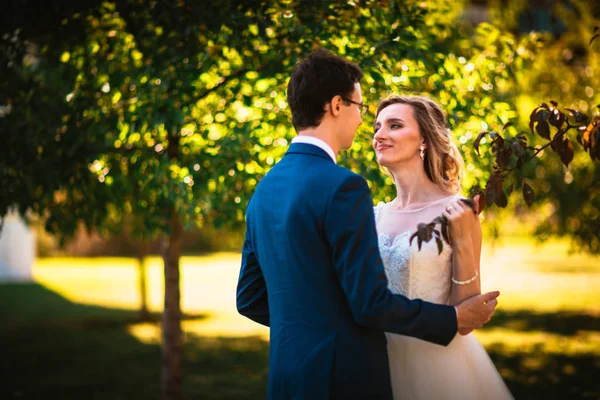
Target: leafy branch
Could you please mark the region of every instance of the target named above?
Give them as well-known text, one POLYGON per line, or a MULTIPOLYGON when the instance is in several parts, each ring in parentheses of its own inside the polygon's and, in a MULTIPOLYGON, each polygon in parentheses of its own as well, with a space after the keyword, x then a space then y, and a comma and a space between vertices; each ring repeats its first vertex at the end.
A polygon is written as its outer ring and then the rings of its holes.
MULTIPOLYGON (((600 112, 592 117, 573 109, 566 108, 561 112, 556 101, 551 100, 549 105, 543 102, 530 113, 529 129, 533 135, 537 134, 548 142, 538 147, 528 145, 528 135, 522 131, 512 138, 507 138, 497 132, 481 131, 474 143, 474 150, 480 157, 479 146, 484 137, 488 135, 491 139, 491 152, 496 155, 492 167, 493 172, 486 182, 485 189, 478 188, 473 191, 473 197, 479 194, 478 211, 483 211, 485 207, 495 205, 504 209, 508 203, 508 197, 514 190, 514 182, 504 187, 510 175, 517 170, 522 171, 523 167, 548 148, 552 149, 567 168, 574 158, 574 145, 567 135, 570 130, 576 131, 576 140, 589 155, 592 161, 600 161, 600 112), (555 128, 556 132, 551 136, 551 128, 555 128)), ((416 231, 410 238, 410 244, 417 237, 420 251, 423 242, 428 242, 435 237, 439 254, 443 248, 442 237, 451 245, 451 239, 448 233, 448 219, 443 216, 438 216, 428 224, 420 223, 416 231), (435 228, 439 224, 441 228, 435 228)), ((521 180, 520 184, 523 198, 527 205, 531 206, 535 199, 535 192, 527 182, 521 180)), ((600 26, 595 26, 588 46, 600 36, 600 26)), ((461 199, 475 211, 475 201, 471 199, 461 199)), ((508 122, 502 129, 502 134, 514 123, 508 122)), ((600 110, 600 104, 596 106, 600 110)))
MULTIPOLYGON (((421 251, 422 243, 423 241, 428 242, 433 238, 435 238, 438 249, 438 253, 441 253, 443 249, 442 237, 448 244, 451 244, 451 238, 448 231, 448 219, 444 216, 438 216, 431 222, 427 224, 423 223, 418 224, 417 232, 410 236, 410 245, 416 236, 418 239, 418 247, 421 251), (439 223, 440 229, 435 228, 439 223)), ((471 207, 475 213, 475 201, 472 199, 464 199, 460 199, 460 200, 471 207)))
MULTIPOLYGON (((509 122, 503 126, 502 133, 486 131, 479 134, 474 143, 474 150, 480 156, 479 147, 484 137, 488 136, 491 140, 491 152, 496 156, 492 166, 493 172, 487 181, 484 189, 479 188, 474 191, 474 196, 480 194, 478 206, 480 213, 487 206, 495 205, 503 209, 508 205, 507 197, 514 191, 515 182, 508 184, 508 177, 517 170, 522 171, 524 166, 548 148, 555 152, 566 167, 573 161, 575 149, 567 134, 570 130, 576 132, 576 140, 589 155, 592 161, 600 161, 600 113, 591 118, 585 114, 573 109, 560 110, 557 102, 551 100, 550 105, 543 103, 534 109, 530 116, 529 128, 532 133, 537 135, 548 142, 538 147, 528 145, 528 135, 522 131, 512 138, 506 137, 506 129, 513 124, 509 122), (552 136, 552 127, 556 130, 552 136)), ((435 238, 440 254, 443 248, 442 238, 451 245, 450 237, 448 233, 448 219, 443 216, 438 216, 428 224, 422 223, 418 225, 417 230, 410 238, 411 245, 413 239, 418 238, 419 251, 423 243, 435 238)), ((535 193, 532 187, 526 182, 521 180, 520 184, 523 197, 527 205, 531 206, 535 199, 535 193)), ((475 211, 475 203, 473 199, 461 199, 467 204, 475 211)), ((596 106, 600 111, 600 105, 596 106)))
POLYGON ((596 26, 595 28, 594 26, 593 36, 590 40, 589 45, 591 45, 593 41, 599 37, 600 37, 600 26, 596 26))

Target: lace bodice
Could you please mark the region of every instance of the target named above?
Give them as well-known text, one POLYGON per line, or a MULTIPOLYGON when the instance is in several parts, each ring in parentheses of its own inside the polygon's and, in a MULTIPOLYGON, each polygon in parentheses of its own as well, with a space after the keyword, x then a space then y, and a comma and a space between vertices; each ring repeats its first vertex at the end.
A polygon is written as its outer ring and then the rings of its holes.
MULTIPOLYGON (((441 254, 438 254, 438 250, 435 240, 423 244, 420 252, 415 238, 412 245, 408 245, 410 237, 416 230, 417 223, 414 224, 415 229, 396 232, 389 227, 405 224, 396 224, 394 220, 405 216, 386 211, 387 204, 379 203, 374 209, 377 227, 379 248, 389 283, 389 288, 393 293, 400 294, 412 299, 420 299, 440 304, 448 304, 451 292, 451 285, 452 266, 451 259, 452 251, 450 246, 444 240, 444 247, 441 254)), ((427 212, 419 215, 413 214, 409 217, 419 219, 419 222, 428 222, 433 218, 427 218, 427 212)))

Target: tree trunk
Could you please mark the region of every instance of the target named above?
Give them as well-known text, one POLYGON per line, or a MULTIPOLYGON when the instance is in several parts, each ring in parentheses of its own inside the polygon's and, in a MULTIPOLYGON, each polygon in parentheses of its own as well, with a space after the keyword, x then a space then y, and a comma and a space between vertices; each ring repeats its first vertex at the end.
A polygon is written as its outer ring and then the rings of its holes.
POLYGON ((182 383, 182 355, 183 357, 180 299, 180 278, 179 261, 181 254, 182 224, 175 212, 170 222, 171 235, 166 238, 163 257, 164 261, 165 283, 165 299, 163 317, 163 328, 161 393, 161 400, 183 400, 182 383))
POLYGON ((138 264, 138 272, 140 295, 140 303, 139 318, 144 321, 149 320, 150 315, 148 307, 147 285, 146 262, 147 251, 148 247, 146 243, 142 242, 138 246, 138 254, 137 258, 138 264))

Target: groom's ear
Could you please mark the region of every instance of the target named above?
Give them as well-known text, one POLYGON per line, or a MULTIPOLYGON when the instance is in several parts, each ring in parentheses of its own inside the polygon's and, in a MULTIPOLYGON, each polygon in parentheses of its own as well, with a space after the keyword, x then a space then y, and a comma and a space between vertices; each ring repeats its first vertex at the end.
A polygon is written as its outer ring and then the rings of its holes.
POLYGON ((331 113, 335 116, 338 116, 340 112, 342 104, 342 100, 341 96, 337 95, 330 100, 329 105, 331 113))

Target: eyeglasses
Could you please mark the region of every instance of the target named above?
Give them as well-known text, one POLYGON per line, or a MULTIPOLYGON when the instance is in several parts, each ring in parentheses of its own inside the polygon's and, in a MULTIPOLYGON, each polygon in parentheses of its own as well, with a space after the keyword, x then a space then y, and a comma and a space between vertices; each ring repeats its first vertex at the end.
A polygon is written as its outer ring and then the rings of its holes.
POLYGON ((354 101, 353 100, 342 97, 342 101, 343 99, 346 103, 347 102, 358 105, 361 113, 361 116, 365 116, 368 112, 369 111, 368 106, 369 105, 365 104, 354 101))

